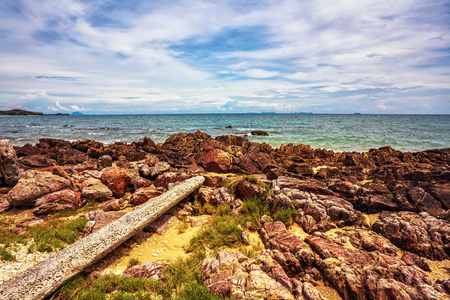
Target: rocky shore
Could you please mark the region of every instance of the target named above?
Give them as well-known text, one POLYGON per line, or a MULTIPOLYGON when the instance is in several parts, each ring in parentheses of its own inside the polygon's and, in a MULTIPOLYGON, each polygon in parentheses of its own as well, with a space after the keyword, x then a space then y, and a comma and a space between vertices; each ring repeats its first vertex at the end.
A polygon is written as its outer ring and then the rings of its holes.
MULTIPOLYGON (((8 139, 0 142, 0 216, 15 216, 15 222, 8 229, 19 236, 34 226, 45 226, 58 211, 79 211, 95 202, 97 209, 82 213, 87 222, 82 235, 88 235, 188 178, 201 175, 205 177, 204 186, 143 231, 164 236, 166 229, 179 221, 192 227, 202 227, 212 222, 212 213, 198 207, 226 208, 225 215, 238 216, 252 213, 248 208, 247 199, 257 199, 268 209, 265 214, 244 224, 238 243, 242 245, 256 243, 247 236, 254 233, 262 248, 252 256, 228 246, 213 251, 197 265, 204 285, 217 296, 246 299, 450 299, 450 198, 450 148, 413 153, 397 151, 388 146, 366 152, 339 152, 289 144, 274 148, 268 145, 248 141, 245 136, 226 135, 213 138, 203 132, 173 134, 162 144, 155 144, 149 137, 139 142, 105 145, 94 140, 69 141, 41 138, 38 144, 13 147, 8 139), (326 286, 336 293, 328 296, 320 286, 326 286)), ((149 261, 125 270, 127 276, 164 281, 165 262, 149 261)), ((0 259, 0 273, 13 275, 20 270, 0 259)), ((94 279, 101 272, 100 263, 86 271, 86 276, 94 279)))

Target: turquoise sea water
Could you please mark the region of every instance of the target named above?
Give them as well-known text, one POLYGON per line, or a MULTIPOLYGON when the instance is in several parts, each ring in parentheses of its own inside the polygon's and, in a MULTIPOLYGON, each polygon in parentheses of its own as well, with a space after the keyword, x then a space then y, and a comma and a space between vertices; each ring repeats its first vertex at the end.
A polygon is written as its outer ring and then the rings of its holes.
POLYGON ((73 116, 0 117, 0 139, 10 139, 14 145, 35 144, 42 138, 54 138, 72 141, 89 138, 108 144, 118 141, 124 142, 141 141, 146 135, 158 143, 163 142, 172 134, 179 132, 193 132, 200 130, 213 136, 228 134, 249 134, 254 130, 263 130, 268 132, 271 136, 248 136, 251 141, 265 142, 275 147, 286 143, 307 144, 314 148, 323 148, 341 151, 363 151, 388 145, 400 151, 420 151, 429 149, 450 147, 450 115, 330 115, 276 114, 191 114, 187 115, 121 115, 73 116))

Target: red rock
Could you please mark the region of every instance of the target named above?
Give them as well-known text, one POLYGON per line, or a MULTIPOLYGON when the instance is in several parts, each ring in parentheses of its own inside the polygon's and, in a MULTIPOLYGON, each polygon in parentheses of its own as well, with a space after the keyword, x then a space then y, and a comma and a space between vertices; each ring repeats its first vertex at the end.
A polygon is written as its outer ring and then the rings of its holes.
POLYGON ((419 187, 415 187, 407 190, 408 196, 412 204, 420 211, 425 211, 436 217, 445 212, 442 208, 440 202, 435 199, 423 189, 419 187))
POLYGON ((44 168, 52 166, 56 164, 57 163, 53 160, 43 155, 34 155, 30 156, 25 156, 21 157, 18 159, 18 163, 24 168, 30 169, 31 168, 44 168))
POLYGON ((166 163, 168 162, 163 162, 159 161, 161 162, 156 162, 154 166, 150 168, 150 176, 154 178, 170 169, 170 164, 166 163))
POLYGON ((117 211, 121 209, 120 200, 115 198, 104 202, 99 205, 99 209, 105 211, 117 211))
POLYGON ((163 187, 167 189, 171 183, 174 183, 183 181, 191 177, 190 175, 183 173, 169 172, 165 172, 157 177, 154 183, 155 187, 163 187))
POLYGON ((119 198, 123 196, 127 190, 131 180, 126 171, 122 169, 117 169, 108 171, 102 173, 101 179, 104 184, 113 192, 114 196, 119 198))
POLYGON ((206 171, 221 173, 226 173, 230 171, 232 164, 232 156, 228 153, 222 150, 218 149, 213 149, 204 154, 202 158, 203 160, 203 164, 206 171))
POLYGON ((10 141, 5 139, 0 141, 0 185, 14 186, 18 182, 19 178, 18 159, 15 151, 10 141))
POLYGON ((101 202, 109 200, 113 195, 112 191, 105 185, 99 180, 91 178, 87 180, 83 183, 83 187, 81 191, 81 196, 83 199, 99 201, 101 202))
POLYGON ((80 194, 76 195, 72 190, 68 189, 64 189, 53 193, 48 194, 38 199, 35 204, 36 208, 32 210, 35 215, 39 215, 48 214, 52 212, 64 210, 72 210, 77 209, 80 203, 80 194))
POLYGON ((100 171, 101 170, 105 168, 113 166, 112 165, 112 157, 108 155, 104 155, 98 158, 97 167, 100 171))
POLYGON ((235 191, 236 197, 243 199, 254 198, 265 199, 267 194, 267 192, 265 188, 253 183, 249 182, 246 180, 242 180, 237 186, 235 191))
POLYGON ((131 196, 130 200, 130 204, 135 206, 138 205, 142 204, 146 202, 150 199, 160 195, 163 193, 154 187, 145 187, 139 189, 131 196))
POLYGON ((281 176, 276 179, 275 185, 280 187, 281 189, 286 188, 297 189, 301 191, 305 191, 316 194, 329 195, 333 195, 333 192, 327 188, 327 186, 321 182, 317 181, 309 181, 293 178, 281 176))
POLYGON ((374 213, 379 212, 385 210, 389 210, 391 211, 396 209, 397 205, 393 203, 384 197, 382 196, 376 195, 372 195, 369 200, 368 209, 369 209, 369 213, 374 213))
POLYGON ((27 171, 24 177, 19 180, 15 187, 8 192, 7 196, 9 201, 12 206, 32 206, 37 198, 49 193, 72 187, 71 181, 68 180, 60 176, 55 175, 49 172, 45 172, 27 171))

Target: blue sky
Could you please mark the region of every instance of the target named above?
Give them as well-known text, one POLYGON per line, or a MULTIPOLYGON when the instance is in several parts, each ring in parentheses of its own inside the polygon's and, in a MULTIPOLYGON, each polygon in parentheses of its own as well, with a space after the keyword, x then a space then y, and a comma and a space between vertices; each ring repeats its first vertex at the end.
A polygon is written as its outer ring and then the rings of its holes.
POLYGON ((104 113, 232 113, 274 111, 279 113, 302 112, 325 113, 450 113, 450 0, 399 0, 395 1, 363 0, 271 1, 211 0, 207 1, 145 0, 128 1, 114 0, 0 0, 0 110, 20 108, 49 113, 68 113, 79 111, 87 114, 104 113))

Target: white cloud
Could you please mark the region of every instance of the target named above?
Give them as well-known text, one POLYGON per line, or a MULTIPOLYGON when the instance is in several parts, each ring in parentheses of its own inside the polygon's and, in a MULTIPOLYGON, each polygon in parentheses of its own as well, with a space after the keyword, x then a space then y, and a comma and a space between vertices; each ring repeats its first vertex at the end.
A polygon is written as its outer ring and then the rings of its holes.
MULTIPOLYGON (((0 26, 3 44, 0 54, 0 105, 10 104, 11 100, 17 99, 17 105, 50 107, 54 110, 100 110, 107 102, 109 110, 136 112, 168 109, 214 111, 233 99, 256 99, 256 106, 272 105, 274 99, 281 101, 271 109, 282 110, 321 104, 338 112, 343 110, 334 99, 338 98, 354 106, 370 100, 373 110, 388 110, 395 106, 409 112, 422 112, 424 101, 433 95, 433 99, 428 106, 430 112, 442 112, 442 107, 450 113, 444 90, 448 90, 450 68, 447 62, 439 63, 444 54, 436 50, 450 48, 449 26, 439 8, 441 1, 400 0, 388 5, 376 0, 358 1, 352 0, 330 1, 271 1, 254 4, 226 1, 173 1, 169 6, 159 1, 135 3, 125 10, 123 6, 110 10, 119 2, 102 0, 90 1, 64 0, 20 1, 21 13, 10 9, 18 0, 6 0, 0 3, 0 26), (77 77, 76 81, 38 79, 39 76, 56 77, 77 77), (238 36, 250 28, 257 28, 247 41, 238 36), (105 26, 97 15, 102 13, 108 21, 105 26), (411 102, 399 106, 407 94, 411 102), (380 96, 390 101, 385 103, 377 102, 380 96), (223 35, 231 30, 235 35, 223 35)), ((234 107, 245 103, 236 100, 234 107)))

